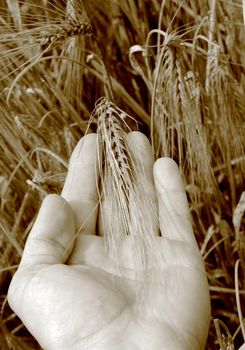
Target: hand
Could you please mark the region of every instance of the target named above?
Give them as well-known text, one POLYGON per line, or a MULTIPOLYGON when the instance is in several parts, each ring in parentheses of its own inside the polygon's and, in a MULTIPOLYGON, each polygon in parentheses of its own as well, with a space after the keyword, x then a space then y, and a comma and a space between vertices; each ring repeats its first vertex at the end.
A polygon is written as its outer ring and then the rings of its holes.
MULTIPOLYGON (((79 142, 71 158, 62 196, 48 195, 43 202, 39 214, 27 241, 19 268, 13 278, 9 289, 8 298, 10 305, 29 330, 45 350, 65 349, 114 350, 204 349, 209 326, 210 312, 210 301, 206 274, 193 233, 185 193, 177 165, 170 158, 163 158, 154 163, 149 142, 141 133, 134 132, 127 135, 127 142, 137 159, 144 159, 144 171, 149 187, 158 202, 160 226, 163 237, 156 237, 157 243, 162 249, 164 258, 160 266, 155 266, 156 275, 163 275, 164 279, 157 281, 140 281, 122 274, 118 277, 104 250, 104 238, 95 235, 98 212, 97 180, 96 163, 96 134, 89 134, 79 142), (144 290, 144 299, 139 294, 139 290, 144 290), (77 237, 75 231, 82 226, 77 237), (164 236, 165 231, 169 233, 168 237, 164 236)), ((126 253, 130 254, 125 236, 124 247, 126 253)))

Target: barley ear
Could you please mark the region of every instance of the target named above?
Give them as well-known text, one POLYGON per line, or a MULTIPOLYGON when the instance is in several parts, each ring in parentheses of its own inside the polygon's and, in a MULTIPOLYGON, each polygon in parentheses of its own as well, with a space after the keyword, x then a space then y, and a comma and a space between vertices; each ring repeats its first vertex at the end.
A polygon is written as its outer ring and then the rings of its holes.
POLYGON ((103 200, 105 210, 103 216, 105 245, 107 254, 117 266, 117 273, 121 275, 121 268, 125 267, 136 270, 137 278, 150 278, 149 274, 150 268, 154 259, 159 257, 156 245, 156 233, 157 209, 152 198, 146 191, 146 187, 144 181, 144 175, 142 172, 144 159, 136 161, 126 141, 126 135, 129 129, 123 118, 125 113, 108 100, 103 98, 97 104, 93 114, 97 118, 98 126, 97 130, 98 136, 98 146, 100 150, 100 155, 99 164, 101 180, 101 193, 103 200), (125 245, 129 248, 126 262, 124 249, 125 245))

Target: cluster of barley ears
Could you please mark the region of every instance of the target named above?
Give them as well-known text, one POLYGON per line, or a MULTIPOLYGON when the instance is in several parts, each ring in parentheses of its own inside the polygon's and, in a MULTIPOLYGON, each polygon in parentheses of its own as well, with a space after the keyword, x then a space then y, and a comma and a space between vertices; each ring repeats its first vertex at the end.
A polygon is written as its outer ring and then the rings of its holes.
MULTIPOLYGON (((241 310, 245 295, 244 272, 244 197, 245 143, 244 132, 245 98, 245 30, 242 1, 200 0, 149 1, 139 0, 122 1, 68 0, 0 0, 0 250, 0 254, 1 340, 6 348, 29 349, 37 346, 8 307, 6 301, 7 287, 21 256, 26 238, 34 221, 40 202, 46 194, 53 192, 60 193, 67 169, 68 160, 76 143, 85 132, 97 130, 101 179, 101 199, 117 217, 132 245, 137 247, 134 263, 146 265, 146 251, 152 245, 151 236, 144 236, 145 228, 152 232, 153 224, 145 217, 145 227, 138 227, 139 237, 130 234, 129 219, 132 197, 137 199, 134 203, 139 214, 147 203, 137 194, 145 192, 135 187, 137 171, 142 166, 136 162, 125 141, 127 132, 136 127, 151 139, 155 157, 171 156, 179 163, 189 199, 196 236, 209 273, 213 317, 207 348, 235 349, 242 343, 244 335, 244 322, 241 310), (108 203, 109 194, 114 185, 113 199, 108 203), (98 99, 106 94, 107 99, 98 99)), ((111 221, 103 223, 108 227, 107 248, 114 260, 119 253, 117 248, 122 232, 113 231, 111 221)))

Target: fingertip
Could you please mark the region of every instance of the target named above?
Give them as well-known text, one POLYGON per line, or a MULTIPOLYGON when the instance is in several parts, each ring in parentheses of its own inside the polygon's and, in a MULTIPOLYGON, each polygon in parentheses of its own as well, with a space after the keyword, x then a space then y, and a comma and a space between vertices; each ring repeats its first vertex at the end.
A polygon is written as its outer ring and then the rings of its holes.
POLYGON ((179 168, 176 162, 171 158, 167 157, 162 157, 164 158, 159 158, 155 163, 153 167, 153 172, 156 185, 161 185, 161 189, 165 189, 168 191, 179 191, 183 190, 184 192, 184 187, 179 168))
POLYGON ((44 199, 35 222, 29 235, 23 253, 20 265, 21 267, 26 266, 33 266, 39 264, 46 264, 63 263, 67 258, 73 246, 75 231, 75 218, 72 209, 65 199, 58 195, 54 194, 50 194, 44 199))
POLYGON ((98 186, 99 174, 98 167, 99 163, 98 156, 98 149, 97 134, 92 133, 86 135, 78 142, 71 156, 67 175, 61 195, 65 198, 73 210, 76 220, 76 227, 79 232, 93 234, 95 231, 97 216, 98 192, 98 186))
POLYGON ((174 168, 178 168, 178 165, 177 164, 172 158, 168 157, 161 157, 163 158, 158 158, 155 163, 154 165, 156 168, 157 169, 159 167, 165 167, 169 168, 170 167, 174 168))
POLYGON ((141 148, 147 148, 147 149, 151 147, 148 138, 142 133, 138 131, 132 131, 126 135, 126 138, 127 142, 135 144, 141 148))
POLYGON ((150 143, 147 137, 142 133, 138 131, 134 131, 129 133, 126 135, 126 142, 129 148, 132 157, 135 162, 136 166, 141 169, 143 167, 147 168, 147 172, 150 172, 152 178, 152 170, 154 162, 154 158, 150 143))
POLYGON ((41 207, 45 206, 46 205, 48 204, 46 203, 51 203, 51 202, 56 204, 57 205, 62 205, 60 204, 64 205, 65 203, 67 204, 66 200, 59 195, 57 194, 48 194, 44 199, 42 202, 41 207))
POLYGON ((67 246, 72 238, 72 235, 75 231, 75 219, 73 211, 71 207, 67 201, 61 196, 56 194, 48 194, 43 201, 40 209, 35 223, 33 227, 30 235, 33 237, 37 236, 42 237, 48 237, 48 239, 52 239, 56 240, 63 246, 67 246), (71 232, 71 236, 67 233, 71 232))
POLYGON ((97 154, 93 151, 95 151, 97 143, 97 134, 95 133, 91 133, 82 137, 76 145, 74 149, 70 158, 69 165, 69 167, 75 167, 78 165, 77 161, 79 160, 79 156, 83 147, 87 150, 86 151, 92 150, 93 153, 93 154, 97 154))
POLYGON ((66 200, 61 196, 57 194, 48 194, 44 199, 40 208, 36 223, 33 225, 36 226, 39 224, 39 220, 42 225, 48 224, 51 225, 56 224, 62 226, 64 222, 66 225, 69 224, 69 230, 75 230, 75 224, 74 215, 72 209, 66 200))

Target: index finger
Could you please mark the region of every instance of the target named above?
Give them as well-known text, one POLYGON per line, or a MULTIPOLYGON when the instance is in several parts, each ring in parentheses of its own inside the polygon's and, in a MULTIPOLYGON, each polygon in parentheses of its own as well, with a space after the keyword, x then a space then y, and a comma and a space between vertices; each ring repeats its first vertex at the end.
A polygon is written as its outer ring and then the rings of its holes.
POLYGON ((88 134, 81 139, 76 146, 72 154, 69 164, 68 172, 62 192, 62 196, 70 205, 75 215, 76 225, 76 229, 82 234, 95 234, 98 206, 98 167, 97 144, 97 134, 88 134))

